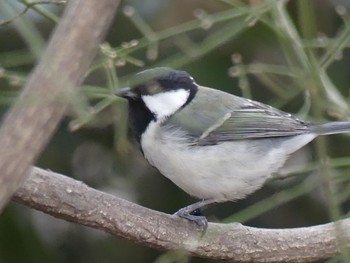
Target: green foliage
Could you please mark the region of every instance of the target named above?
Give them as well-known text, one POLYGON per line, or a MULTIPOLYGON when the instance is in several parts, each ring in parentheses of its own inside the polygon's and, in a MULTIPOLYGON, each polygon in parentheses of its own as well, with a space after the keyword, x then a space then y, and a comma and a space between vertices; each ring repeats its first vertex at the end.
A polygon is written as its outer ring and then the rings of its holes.
MULTIPOLYGON (((348 72, 350 61, 346 51, 350 44, 350 18, 345 6, 333 6, 327 1, 300 0, 296 1, 276 0, 257 1, 222 0, 193 3, 189 1, 166 1, 148 15, 144 10, 148 3, 125 2, 115 24, 115 35, 109 34, 106 43, 101 44, 99 54, 89 71, 82 90, 66 96, 71 102, 72 115, 69 126, 72 131, 94 127, 108 113, 108 123, 114 127, 113 140, 114 150, 121 159, 131 151, 127 138, 126 105, 114 95, 117 89, 134 84, 133 75, 144 68, 163 66, 186 69, 201 83, 208 83, 214 88, 235 87, 229 91, 260 100, 287 110, 297 110, 310 120, 321 121, 328 119, 349 119, 348 72), (182 16, 171 19, 171 8, 184 10, 182 16), (330 38, 320 31, 326 31, 330 38)), ((244 209, 234 204, 231 210, 241 210, 233 215, 217 211, 224 222, 237 221, 272 227, 274 221, 263 219, 282 205, 288 210, 284 217, 282 208, 278 214, 282 221, 290 213, 296 218, 295 222, 285 221, 291 225, 320 223, 329 220, 334 221, 349 216, 345 208, 349 206, 350 184, 348 174, 350 165, 349 158, 350 150, 332 138, 322 138, 316 141, 313 161, 305 160, 282 176, 289 180, 273 180, 266 189, 283 189, 271 195, 260 192, 243 203, 244 209), (309 209, 300 205, 302 216, 297 215, 298 210, 285 204, 294 201, 297 206, 304 200, 314 206, 320 206, 319 216, 307 215, 309 209)), ((16 95, 27 79, 31 68, 41 56, 44 49, 47 33, 60 20, 57 9, 51 9, 52 5, 64 3, 61 1, 49 1, 5 0, 0 3, 0 36, 3 40, 0 44, 0 102, 3 107, 10 106, 16 95), (3 36, 9 32, 16 33, 21 38, 12 37, 7 41, 3 36)), ((188 262, 181 253, 161 255, 156 262, 188 262)), ((126 177, 136 189, 141 181, 136 175, 126 177)), ((185 204, 176 204, 169 208, 169 204, 159 204, 159 209, 170 210, 185 204)), ((336 262, 350 261, 345 249, 342 257, 332 260, 336 262)), ((176 194, 171 194, 160 191, 168 200, 170 195, 176 196, 177 189, 165 186, 176 194)), ((342 136, 342 141, 348 142, 350 136, 342 136)), ((138 196, 140 203, 148 198, 138 196)), ((9 223, 0 219, 0 226, 9 223)), ((153 204, 159 202, 152 199, 153 204)), ((167 184, 161 181, 156 183, 167 184)))

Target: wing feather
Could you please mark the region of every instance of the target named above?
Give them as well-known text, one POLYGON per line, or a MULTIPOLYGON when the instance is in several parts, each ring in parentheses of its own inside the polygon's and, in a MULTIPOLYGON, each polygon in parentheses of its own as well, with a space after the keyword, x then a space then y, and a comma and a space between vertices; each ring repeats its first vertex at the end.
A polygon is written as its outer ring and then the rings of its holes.
POLYGON ((261 103, 245 99, 216 90, 201 87, 193 101, 164 123, 164 127, 177 129, 179 126, 189 137, 193 145, 210 145, 228 141, 274 137, 292 136, 302 134, 310 131, 310 124, 282 111, 261 103))

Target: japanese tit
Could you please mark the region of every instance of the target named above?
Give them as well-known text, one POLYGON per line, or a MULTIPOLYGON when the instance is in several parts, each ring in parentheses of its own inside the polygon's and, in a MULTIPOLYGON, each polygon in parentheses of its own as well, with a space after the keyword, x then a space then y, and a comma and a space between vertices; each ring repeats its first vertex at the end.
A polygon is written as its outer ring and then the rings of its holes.
POLYGON ((167 68, 155 68, 138 73, 135 77, 136 84, 130 88, 122 89, 118 95, 128 100, 129 108, 129 122, 145 158, 166 177, 187 193, 203 200, 180 210, 175 214, 193 221, 205 228, 207 223, 206 218, 198 214, 200 209, 219 202, 241 199, 259 189, 272 174, 277 172, 284 164, 289 155, 305 145, 319 135, 326 135, 339 133, 350 132, 350 122, 334 122, 318 125, 301 120, 289 114, 267 105, 210 88, 199 86, 188 73, 167 68))

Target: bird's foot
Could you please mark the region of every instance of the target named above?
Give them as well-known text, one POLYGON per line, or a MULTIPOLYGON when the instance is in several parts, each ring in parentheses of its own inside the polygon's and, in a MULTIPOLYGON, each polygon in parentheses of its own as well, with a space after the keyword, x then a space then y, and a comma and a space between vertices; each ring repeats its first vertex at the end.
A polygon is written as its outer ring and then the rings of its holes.
POLYGON ((190 221, 195 223, 203 232, 205 232, 208 226, 208 222, 205 216, 204 217, 199 209, 197 209, 193 211, 190 209, 189 208, 190 206, 186 207, 185 207, 177 211, 174 215, 178 216, 179 217, 184 218, 190 221))
POLYGON ((214 200, 207 199, 209 200, 203 200, 190 205, 181 209, 174 214, 180 217, 184 218, 197 224, 198 227, 204 232, 205 232, 208 226, 208 222, 205 216, 201 213, 204 209, 209 207, 216 203, 214 200))

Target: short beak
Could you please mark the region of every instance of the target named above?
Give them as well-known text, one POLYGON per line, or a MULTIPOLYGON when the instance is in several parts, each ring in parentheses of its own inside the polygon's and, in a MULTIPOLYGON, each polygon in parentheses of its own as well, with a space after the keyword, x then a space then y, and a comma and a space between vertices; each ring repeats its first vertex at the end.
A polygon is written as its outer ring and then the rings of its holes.
POLYGON ((116 92, 116 96, 121 97, 127 99, 133 99, 137 98, 137 94, 136 94, 128 87, 126 88, 120 89, 120 90, 116 92))

